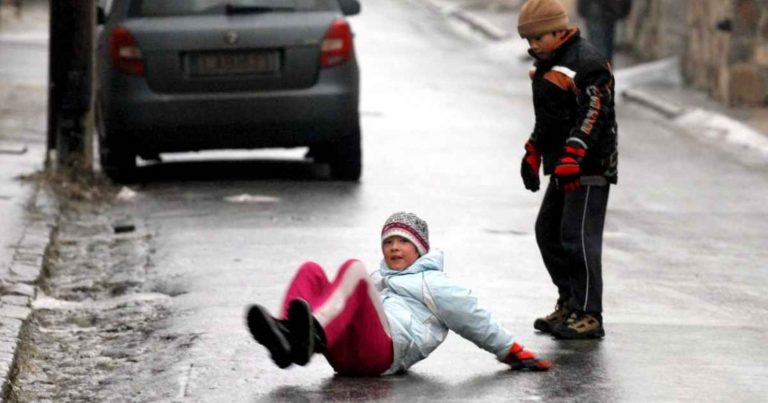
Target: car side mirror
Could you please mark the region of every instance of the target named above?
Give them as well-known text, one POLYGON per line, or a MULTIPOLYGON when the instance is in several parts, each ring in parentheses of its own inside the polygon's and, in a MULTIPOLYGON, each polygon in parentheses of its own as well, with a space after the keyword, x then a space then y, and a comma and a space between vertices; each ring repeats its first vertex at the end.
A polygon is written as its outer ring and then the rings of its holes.
POLYGON ((105 24, 107 19, 105 11, 103 7, 99 6, 98 5, 96 10, 97 12, 96 19, 97 25, 101 25, 105 24))
POLYGON ((349 16, 359 14, 361 10, 361 6, 358 0, 337 0, 341 8, 342 12, 345 16, 349 16))

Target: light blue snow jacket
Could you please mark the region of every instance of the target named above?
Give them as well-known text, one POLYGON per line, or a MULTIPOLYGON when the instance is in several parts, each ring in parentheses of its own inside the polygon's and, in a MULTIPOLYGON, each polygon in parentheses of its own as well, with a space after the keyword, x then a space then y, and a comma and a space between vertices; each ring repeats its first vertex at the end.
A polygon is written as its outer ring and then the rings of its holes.
POLYGON ((472 295, 470 290, 454 283, 443 272, 443 252, 434 250, 421 257, 409 267, 402 271, 391 270, 382 259, 380 269, 371 273, 371 278, 381 294, 382 303, 389 325, 394 347, 394 362, 386 374, 403 372, 419 361, 427 357, 446 338, 448 331, 452 330, 481 348, 495 355, 500 362, 504 359, 513 342, 513 336, 485 310, 479 307, 477 299, 472 295))

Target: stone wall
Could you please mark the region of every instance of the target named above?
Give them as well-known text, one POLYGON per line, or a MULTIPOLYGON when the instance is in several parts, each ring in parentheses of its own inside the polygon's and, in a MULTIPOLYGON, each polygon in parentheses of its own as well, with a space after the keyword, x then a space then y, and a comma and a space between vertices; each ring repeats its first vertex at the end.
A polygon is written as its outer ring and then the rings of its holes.
POLYGON ((686 21, 686 13, 688 0, 633 0, 631 13, 626 20, 621 23, 619 36, 620 40, 619 45, 629 46, 638 57, 649 60, 662 58, 673 55, 682 55, 688 33, 687 26, 681 21, 686 21))
POLYGON ((634 0, 632 13, 623 24, 620 35, 624 44, 638 57, 649 60, 676 55, 680 56, 683 77, 690 85, 707 91, 716 99, 730 105, 765 105, 768 100, 768 0, 634 0))

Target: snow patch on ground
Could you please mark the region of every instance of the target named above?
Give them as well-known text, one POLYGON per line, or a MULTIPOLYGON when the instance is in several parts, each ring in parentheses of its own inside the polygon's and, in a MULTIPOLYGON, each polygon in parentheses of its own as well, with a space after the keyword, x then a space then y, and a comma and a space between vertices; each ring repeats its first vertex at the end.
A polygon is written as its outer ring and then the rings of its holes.
POLYGON ((712 139, 722 139, 730 143, 752 149, 760 152, 763 156, 768 157, 768 137, 750 127, 745 124, 720 114, 698 108, 695 108, 688 111, 674 120, 676 124, 680 125, 688 130, 705 136, 712 139))
POLYGON ((225 198, 224 200, 231 203, 275 203, 280 201, 281 199, 276 197, 260 195, 240 194, 241 195, 230 196, 225 198))
POLYGON ((32 308, 36 310, 71 310, 86 309, 109 310, 132 304, 155 303, 170 303, 171 298, 167 295, 158 293, 137 293, 135 294, 125 295, 109 299, 95 301, 88 299, 83 301, 77 302, 62 300, 58 299, 42 294, 32 303, 32 308))

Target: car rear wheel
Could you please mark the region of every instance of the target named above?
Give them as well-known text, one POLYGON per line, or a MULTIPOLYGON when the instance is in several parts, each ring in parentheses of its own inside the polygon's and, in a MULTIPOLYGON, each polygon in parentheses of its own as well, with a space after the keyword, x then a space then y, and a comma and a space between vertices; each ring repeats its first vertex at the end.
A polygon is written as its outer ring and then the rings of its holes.
POLYGON ((119 183, 129 182, 134 179, 136 168, 136 155, 130 148, 123 145, 114 139, 114 132, 111 137, 106 128, 103 118, 101 103, 97 101, 95 111, 95 118, 98 132, 100 161, 103 173, 113 181, 119 183))
POLYGON ((349 130, 348 135, 329 145, 327 149, 327 162, 329 163, 331 176, 334 179, 346 181, 358 181, 361 175, 362 167, 361 135, 359 123, 355 122, 349 130))

